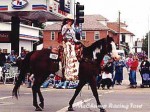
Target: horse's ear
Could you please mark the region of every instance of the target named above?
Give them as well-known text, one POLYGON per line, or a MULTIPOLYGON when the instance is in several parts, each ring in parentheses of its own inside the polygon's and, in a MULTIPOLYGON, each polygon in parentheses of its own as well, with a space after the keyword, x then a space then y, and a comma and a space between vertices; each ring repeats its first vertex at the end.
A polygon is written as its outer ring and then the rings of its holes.
POLYGON ((114 39, 108 35, 107 36, 107 41, 110 42, 114 41, 114 39))
POLYGON ((107 34, 107 38, 110 38, 109 34, 108 36, 107 34))

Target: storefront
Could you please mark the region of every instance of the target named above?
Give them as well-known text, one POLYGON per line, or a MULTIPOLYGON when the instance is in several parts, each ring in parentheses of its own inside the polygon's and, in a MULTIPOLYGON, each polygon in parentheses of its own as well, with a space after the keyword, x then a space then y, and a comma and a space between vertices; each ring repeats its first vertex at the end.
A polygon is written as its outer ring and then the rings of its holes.
MULTIPOLYGON (((12 26, 16 26, 12 23, 14 23, 13 20, 14 17, 18 19, 18 23, 15 23, 16 24, 20 24, 20 20, 21 21, 27 20, 31 22, 36 21, 38 21, 42 23, 49 21, 60 21, 70 12, 65 12, 60 10, 60 0, 1 0, 0 3, 0 22, 13 22, 9 24, 12 26)), ((21 29, 21 24, 20 26, 18 25, 17 31, 13 30, 17 28, 15 28, 11 27, 8 31, 12 31, 11 32, 10 39, 10 43, 4 42, 0 42, 2 46, 2 47, 11 49, 14 47, 16 50, 20 52, 20 49, 23 47, 20 45, 28 46, 33 45, 33 42, 30 41, 33 40, 35 41, 37 36, 30 35, 34 33, 26 34, 27 32, 24 33, 21 29), (17 40, 19 37, 19 41, 15 41, 15 42, 12 40, 17 40), (11 35, 13 31, 15 35, 11 35), (32 43, 26 42, 29 41, 32 43), (20 41, 24 41, 23 43, 20 41), (13 44, 13 47, 12 46, 13 44), (10 47, 11 45, 11 48, 10 47)), ((67 3, 67 10, 70 10, 70 2, 66 2, 67 1, 65 0, 65 7, 67 3)), ((30 52, 31 50, 33 50, 28 48, 30 52)), ((0 31, 7 31, 3 29, 3 30, 0 31)), ((10 52, 9 50, 6 52, 10 52)), ((66 0, 68 1, 70 1, 71 0, 66 0)), ((14 20, 16 21, 15 18, 14 20)), ((0 27, 2 26, 1 24, 0 27)))
MULTIPOLYGON (((21 49, 25 49, 27 51, 32 51, 33 49, 33 44, 38 41, 39 41, 39 31, 42 29, 35 27, 29 26, 21 24, 20 25, 19 41, 19 54, 21 51, 21 49)), ((3 51, 5 53, 10 53, 11 49, 11 44, 9 39, 11 27, 11 23, 0 23, 0 26, 4 26, 2 27, 0 27, 0 47, 3 51)))

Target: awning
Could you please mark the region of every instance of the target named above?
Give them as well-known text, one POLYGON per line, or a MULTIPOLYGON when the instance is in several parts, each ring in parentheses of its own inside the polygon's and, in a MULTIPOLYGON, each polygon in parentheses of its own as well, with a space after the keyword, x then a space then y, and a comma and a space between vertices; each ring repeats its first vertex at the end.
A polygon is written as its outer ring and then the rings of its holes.
POLYGON ((60 10, 59 9, 59 4, 60 6, 59 0, 27 0, 8 0, 6 1, 0 0, 0 22, 7 22, 11 21, 11 17, 13 16, 17 16, 22 20, 27 20, 32 21, 37 20, 41 22, 52 21, 60 21, 64 18, 67 13, 60 10))

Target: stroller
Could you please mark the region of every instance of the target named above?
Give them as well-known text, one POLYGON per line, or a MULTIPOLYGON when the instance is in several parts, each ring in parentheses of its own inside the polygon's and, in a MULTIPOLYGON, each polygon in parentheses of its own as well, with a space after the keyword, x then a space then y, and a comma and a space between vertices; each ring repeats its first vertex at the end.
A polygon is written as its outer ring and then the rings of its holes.
POLYGON ((148 87, 149 86, 150 88, 150 73, 143 73, 144 74, 141 74, 142 79, 142 83, 141 86, 140 84, 141 88, 148 87))
POLYGON ((139 86, 142 88, 146 87, 150 87, 150 74, 149 65, 145 66, 141 66, 143 65, 145 65, 141 63, 140 70, 139 69, 141 76, 142 80, 142 84, 139 86))

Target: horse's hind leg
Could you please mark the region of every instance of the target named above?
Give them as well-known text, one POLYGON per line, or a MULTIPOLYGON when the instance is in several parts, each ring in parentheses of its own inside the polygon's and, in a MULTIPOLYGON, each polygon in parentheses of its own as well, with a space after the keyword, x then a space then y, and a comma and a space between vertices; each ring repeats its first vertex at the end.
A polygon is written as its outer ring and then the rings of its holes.
POLYGON ((33 106, 36 108, 35 111, 42 111, 42 110, 38 104, 37 101, 37 94, 40 87, 41 86, 37 86, 35 82, 34 83, 32 87, 33 97, 33 106))
POLYGON ((73 107, 72 106, 74 102, 75 99, 81 90, 82 88, 86 83, 86 81, 79 81, 79 83, 75 91, 74 95, 70 101, 69 104, 68 111, 73 111, 73 107))
POLYGON ((96 79, 93 75, 93 78, 90 79, 89 83, 93 94, 96 100, 98 108, 100 109, 100 112, 105 112, 105 111, 102 106, 99 100, 99 98, 96 85, 96 79))

